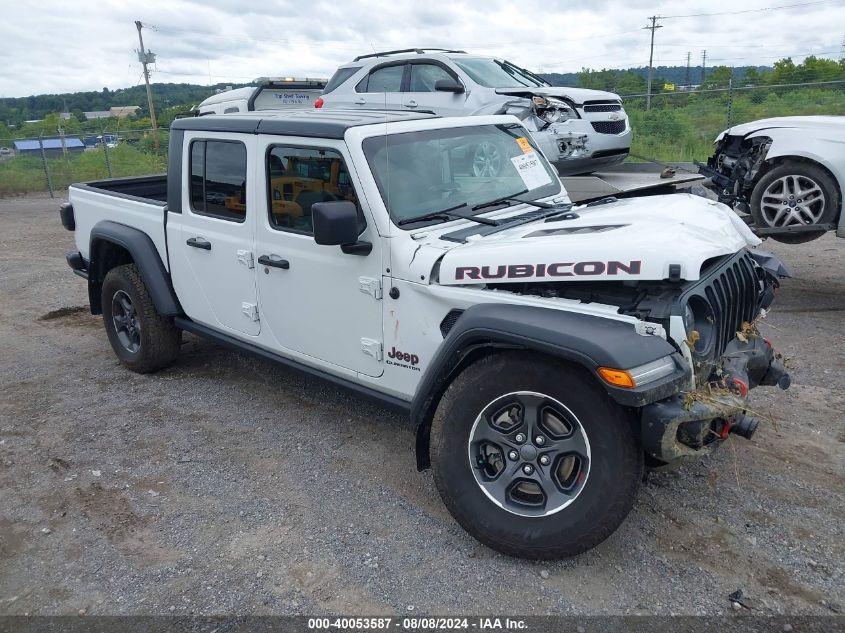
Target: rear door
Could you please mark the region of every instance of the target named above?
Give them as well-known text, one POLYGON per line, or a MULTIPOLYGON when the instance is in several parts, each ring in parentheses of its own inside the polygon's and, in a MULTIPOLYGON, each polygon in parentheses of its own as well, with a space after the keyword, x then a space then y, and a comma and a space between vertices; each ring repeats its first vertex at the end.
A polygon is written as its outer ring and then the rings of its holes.
POLYGON ((361 80, 355 85, 353 99, 353 107, 363 109, 386 109, 397 110, 404 109, 402 104, 403 98, 402 90, 405 79, 405 74, 408 66, 405 61, 382 65, 374 68, 361 80))
POLYGON ((254 234, 254 201, 246 194, 252 185, 248 167, 248 144, 254 145, 254 137, 222 133, 211 136, 206 132, 186 132, 183 161, 182 214, 169 214, 167 229, 172 281, 185 313, 194 321, 234 335, 258 336, 260 329, 257 307, 257 295, 253 254, 254 234))

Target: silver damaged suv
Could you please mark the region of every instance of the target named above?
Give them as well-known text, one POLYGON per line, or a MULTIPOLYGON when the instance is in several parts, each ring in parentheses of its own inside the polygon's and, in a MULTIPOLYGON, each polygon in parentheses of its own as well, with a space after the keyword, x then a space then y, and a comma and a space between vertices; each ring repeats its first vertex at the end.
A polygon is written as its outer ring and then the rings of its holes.
MULTIPOLYGON (((632 132, 619 95, 607 92, 585 89, 552 86, 540 77, 505 60, 440 49, 407 49, 359 56, 353 62, 340 67, 329 81, 321 98, 315 101, 315 107, 354 109, 382 109, 431 111, 442 116, 509 114, 517 116, 561 175, 586 173, 624 161, 630 150, 632 132)), ((495 175, 503 159, 490 148, 479 145, 472 156, 473 168, 477 175, 495 175)))

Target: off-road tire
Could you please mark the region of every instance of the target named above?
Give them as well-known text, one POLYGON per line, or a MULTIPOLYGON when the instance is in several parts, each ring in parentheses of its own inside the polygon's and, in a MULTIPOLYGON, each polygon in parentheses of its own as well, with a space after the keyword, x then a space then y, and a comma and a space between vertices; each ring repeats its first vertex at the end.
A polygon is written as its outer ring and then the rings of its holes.
MULTIPOLYGON (((801 178, 806 178, 816 183, 823 193, 825 201, 824 208, 820 216, 814 224, 829 224, 835 222, 839 215, 841 206, 841 194, 834 180, 826 170, 819 166, 810 162, 795 160, 787 160, 763 174, 754 186, 750 201, 750 213, 756 226, 760 228, 771 228, 771 222, 766 219, 762 206, 764 194, 769 187, 778 180, 787 176, 795 176, 801 178)), ((798 244, 807 242, 817 239, 823 235, 825 231, 821 230, 817 232, 773 234, 769 236, 773 240, 789 244, 798 244)))
POLYGON ((136 265, 128 264, 113 268, 107 273, 102 285, 102 313, 105 329, 113 350, 123 364, 132 371, 139 373, 150 373, 170 365, 177 357, 181 343, 181 330, 174 326, 173 318, 160 315, 156 309, 136 265), (120 340, 113 316, 113 299, 119 293, 125 293, 135 310, 139 333, 139 348, 135 351, 130 351, 120 340))
POLYGON ((556 559, 575 556, 598 545, 616 530, 631 510, 643 475, 643 453, 630 415, 610 399, 607 394, 584 369, 526 352, 507 352, 483 358, 462 371, 448 388, 438 405, 432 424, 430 451, 435 483, 447 508, 462 527, 481 542, 504 554, 533 559, 556 559), (554 398, 571 410, 581 423, 591 448, 590 471, 581 491, 571 504, 549 516, 527 517, 512 513, 493 503, 476 481, 470 461, 468 448, 471 430, 480 413, 499 396, 520 391, 538 392, 554 398))

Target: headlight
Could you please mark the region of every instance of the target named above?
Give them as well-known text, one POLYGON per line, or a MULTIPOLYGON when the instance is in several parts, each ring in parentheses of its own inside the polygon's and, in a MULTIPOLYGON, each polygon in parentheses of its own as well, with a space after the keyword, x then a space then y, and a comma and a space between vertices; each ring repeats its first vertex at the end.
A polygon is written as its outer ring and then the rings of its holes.
POLYGON ((684 311, 684 324, 688 338, 694 330, 698 335, 693 351, 698 355, 706 355, 711 349, 716 337, 717 330, 716 323, 711 306, 705 299, 699 296, 693 296, 686 305, 684 311))
POLYGON ((551 97, 533 96, 532 100, 537 116, 548 123, 554 123, 568 120, 574 118, 578 117, 567 102, 557 98, 551 97))

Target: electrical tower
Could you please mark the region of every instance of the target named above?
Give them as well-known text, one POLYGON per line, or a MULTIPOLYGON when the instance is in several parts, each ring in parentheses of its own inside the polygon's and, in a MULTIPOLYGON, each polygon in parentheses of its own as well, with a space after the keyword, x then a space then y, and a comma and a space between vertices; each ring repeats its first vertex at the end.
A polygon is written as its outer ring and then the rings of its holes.
POLYGON ((690 67, 691 53, 692 52, 688 51, 687 56, 687 60, 685 78, 685 87, 688 92, 690 88, 690 82, 691 78, 690 73, 690 67))
POLYGON ((707 55, 707 51, 706 49, 702 51, 702 62, 701 79, 701 83, 703 86, 705 79, 706 59, 707 55))
POLYGON ((653 16, 647 19, 651 20, 651 25, 644 26, 643 28, 651 31, 651 38, 649 62, 647 84, 647 96, 646 109, 650 110, 652 87, 653 63, 653 55, 655 30, 663 27, 657 24, 657 20, 661 18, 658 16, 653 16))
POLYGON ((142 63, 148 101, 155 151, 158 152, 160 147, 155 110, 149 78, 148 64, 155 63, 156 59, 155 54, 148 50, 144 52, 144 45, 142 37, 142 30, 143 24, 139 21, 135 21, 139 37, 140 49, 138 52, 138 60, 142 63))

